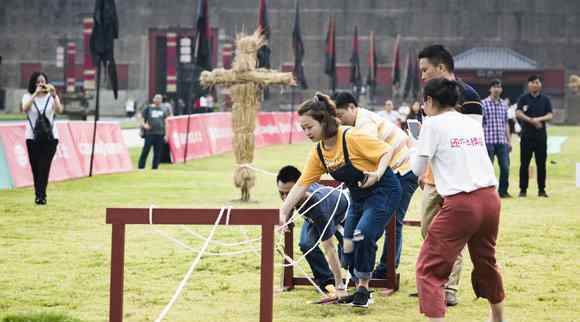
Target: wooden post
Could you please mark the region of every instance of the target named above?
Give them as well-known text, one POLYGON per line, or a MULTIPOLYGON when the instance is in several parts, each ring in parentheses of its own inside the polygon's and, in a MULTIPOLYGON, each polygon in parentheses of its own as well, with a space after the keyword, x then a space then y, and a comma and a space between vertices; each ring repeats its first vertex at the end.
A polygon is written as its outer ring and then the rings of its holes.
POLYGON ((110 290, 110 309, 109 322, 121 322, 123 317, 123 296, 124 274, 124 260, 125 228, 125 224, 112 224, 112 238, 111 267, 110 290))
POLYGON ((385 238, 388 238, 388 250, 385 265, 386 265, 387 275, 386 277, 387 281, 387 289, 394 291, 398 290, 398 286, 396 282, 397 275, 395 262, 396 256, 396 211, 394 211, 391 219, 386 228, 386 234, 385 238))
POLYGON ((273 298, 274 276, 274 226, 264 224, 262 227, 261 261, 261 277, 260 300, 260 322, 271 322, 273 319, 273 298))
MULTIPOLYGON (((290 225, 284 235, 284 252, 288 257, 293 258, 293 229, 292 225, 290 225)), ((292 290, 294 287, 293 268, 292 266, 284 267, 284 275, 283 282, 284 290, 292 290)), ((285 264, 292 264, 284 257, 283 262, 285 264)))

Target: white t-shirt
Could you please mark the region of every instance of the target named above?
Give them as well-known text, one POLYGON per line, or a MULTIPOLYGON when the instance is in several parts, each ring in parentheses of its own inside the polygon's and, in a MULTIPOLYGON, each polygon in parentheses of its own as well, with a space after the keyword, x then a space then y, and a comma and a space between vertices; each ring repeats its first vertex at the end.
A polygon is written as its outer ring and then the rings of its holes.
POLYGON ((478 189, 497 185, 493 167, 486 150, 482 125, 469 116, 454 111, 450 111, 426 119, 423 124, 417 146, 417 156, 427 157, 431 161, 436 188, 438 193, 443 196, 448 196, 463 192, 471 192, 478 189))
MULTIPOLYGON (((35 125, 38 117, 39 116, 38 111, 39 110, 41 114, 43 113, 46 105, 46 111, 45 115, 52 124, 53 135, 55 139, 58 139, 58 131, 54 123, 54 99, 50 95, 46 95, 43 97, 38 97, 34 98, 34 102, 38 108, 38 110, 33 104, 27 113, 28 119, 24 122, 26 123, 25 138, 28 139, 34 139, 34 137, 31 126, 35 125), (47 100, 50 98, 50 99, 47 106, 47 100)), ((32 98, 32 94, 27 93, 22 96, 22 105, 28 102, 32 98)))

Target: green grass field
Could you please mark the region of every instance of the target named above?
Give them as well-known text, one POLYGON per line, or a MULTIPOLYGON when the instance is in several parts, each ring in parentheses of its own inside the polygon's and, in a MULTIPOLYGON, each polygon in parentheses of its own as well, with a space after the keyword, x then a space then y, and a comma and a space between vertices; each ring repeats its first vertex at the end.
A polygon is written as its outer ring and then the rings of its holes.
MULTIPOLYGON (((163 165, 156 173, 150 170, 57 183, 49 185, 48 207, 34 207, 32 188, 0 191, 0 321, 105 321, 108 317, 111 227, 105 224, 105 207, 216 207, 222 206, 272 208, 280 205, 272 177, 260 174, 252 196, 257 202, 249 204, 231 203, 239 195, 232 185, 233 155, 226 154, 206 159, 191 161, 186 165, 163 165)), ((548 199, 537 199, 535 181, 532 180, 528 198, 505 200, 502 205, 502 218, 496 256, 502 268, 507 295, 506 310, 508 321, 580 321, 580 189, 575 187, 575 163, 580 161, 580 128, 561 127, 549 129, 551 134, 569 136, 561 154, 548 156, 548 199)), ((259 279, 259 258, 252 253, 237 257, 204 257, 182 295, 167 317, 166 321, 256 321, 258 313, 259 279)), ((153 321, 170 299, 195 255, 160 236, 150 226, 128 226, 127 232, 125 278, 125 321, 153 321)), ((302 287, 295 291, 275 294, 274 321, 349 321, 424 321, 418 312, 417 300, 407 295, 415 290, 414 269, 421 240, 418 229, 410 227, 404 230, 404 252, 400 269, 402 289, 391 297, 376 296, 376 303, 366 311, 356 311, 349 307, 305 304, 319 297, 311 287, 302 287)), ((487 303, 483 300, 475 301, 470 282, 471 263, 467 259, 460 294, 460 305, 447 312, 449 321, 486 321, 487 303)), ((268 147, 257 151, 255 165, 272 172, 286 164, 302 165, 310 144, 268 147)), ((220 226, 215 238, 232 242, 245 238, 240 228, 220 226)), ((160 229, 196 248, 202 245, 177 226, 165 226, 160 229)), ((519 165, 519 151, 512 152, 511 193, 517 195, 517 169, 519 165)), ((418 218, 418 191, 406 218, 418 218)), ((194 231, 207 234, 210 226, 195 226, 194 231)), ((247 228, 251 238, 260 235, 257 229, 247 228)), ((279 286, 281 269, 277 268, 275 284, 279 286)), ((211 252, 229 251, 211 246, 211 252)), ((136 159, 138 150, 131 150, 132 158, 136 159)))

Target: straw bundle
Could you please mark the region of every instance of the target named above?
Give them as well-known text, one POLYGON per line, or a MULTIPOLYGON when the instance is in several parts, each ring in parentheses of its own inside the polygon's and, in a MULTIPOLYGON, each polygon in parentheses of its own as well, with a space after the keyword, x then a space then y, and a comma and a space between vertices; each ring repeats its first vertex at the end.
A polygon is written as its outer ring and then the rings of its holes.
MULTIPOLYGON (((256 69, 257 61, 257 52, 265 43, 264 37, 257 31, 252 35, 238 34, 236 42, 236 55, 234 59, 232 70, 216 69, 210 72, 204 71, 200 76, 200 81, 203 86, 208 87, 223 85, 230 88, 231 93, 234 103, 232 113, 233 130, 234 134, 233 145, 237 165, 253 163, 255 143, 254 138, 254 132, 256 124, 256 115, 260 107, 262 90, 266 86, 276 84, 280 85, 284 84, 288 85, 295 84, 292 73, 285 73, 264 69, 256 69)), ((249 190, 255 186, 255 172, 249 168, 237 166, 234 172, 234 185, 242 190, 242 201, 249 201, 250 197, 249 190)))

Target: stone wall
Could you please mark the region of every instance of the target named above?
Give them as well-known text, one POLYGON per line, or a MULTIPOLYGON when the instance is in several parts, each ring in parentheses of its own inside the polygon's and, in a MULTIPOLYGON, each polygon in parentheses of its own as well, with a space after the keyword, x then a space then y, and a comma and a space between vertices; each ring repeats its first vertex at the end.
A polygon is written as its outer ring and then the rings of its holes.
MULTIPOLYGON (((337 19, 337 51, 339 64, 349 64, 352 34, 355 23, 359 28, 362 70, 365 75, 369 32, 375 30, 379 64, 390 64, 395 36, 400 33, 403 58, 410 47, 417 49, 432 43, 441 43, 447 46, 456 54, 473 47, 489 46, 508 47, 537 61, 545 68, 564 68, 573 72, 580 69, 580 1, 554 0, 451 0, 443 1, 421 0, 312 0, 301 2, 302 31, 306 49, 305 66, 306 76, 312 89, 327 88, 328 81, 322 70, 325 31, 329 16, 334 15, 337 19)), ((0 87, 7 89, 8 109, 15 108, 14 91, 20 84, 20 62, 41 62, 50 75, 62 73, 54 68, 57 44, 65 39, 77 41, 77 63, 82 63, 82 19, 91 14, 94 0, 58 0, 44 1, 22 0, 3 0, 0 9, 0 54, 4 58, 0 69, 0 87)), ((119 63, 129 65, 129 88, 141 101, 147 97, 148 57, 147 37, 149 28, 158 27, 192 26, 195 17, 196 0, 118 0, 117 4, 122 38, 116 43, 116 58, 119 63)), ((251 32, 256 28, 258 0, 210 0, 210 22, 224 31, 225 37, 232 39, 235 33, 244 30, 251 32)), ((272 62, 275 67, 292 60, 291 49, 291 35, 295 1, 283 0, 268 0, 269 15, 272 32, 272 62)), ((105 111, 116 114, 123 103, 113 103, 108 94, 104 94, 105 111)))

